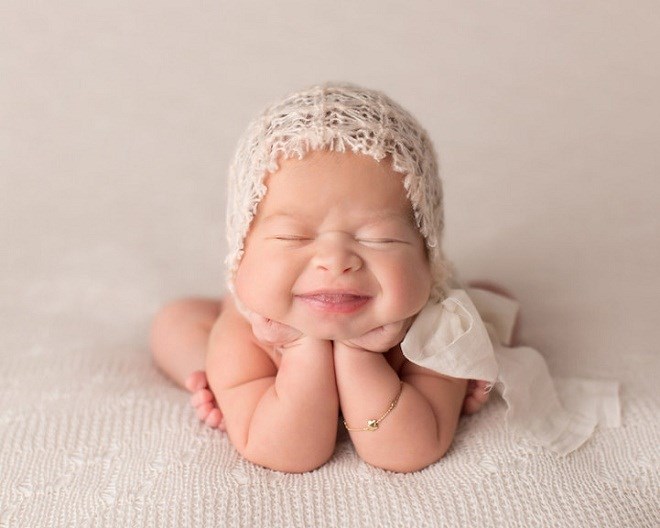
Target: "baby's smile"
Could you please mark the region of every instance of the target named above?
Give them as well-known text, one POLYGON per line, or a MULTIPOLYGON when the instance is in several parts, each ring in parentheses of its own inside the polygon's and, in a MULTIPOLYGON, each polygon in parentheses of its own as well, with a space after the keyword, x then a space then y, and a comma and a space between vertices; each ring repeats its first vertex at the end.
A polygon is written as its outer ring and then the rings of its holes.
POLYGON ((320 290, 313 292, 297 295, 295 297, 316 311, 332 314, 352 314, 360 310, 371 300, 371 296, 345 291, 320 290))

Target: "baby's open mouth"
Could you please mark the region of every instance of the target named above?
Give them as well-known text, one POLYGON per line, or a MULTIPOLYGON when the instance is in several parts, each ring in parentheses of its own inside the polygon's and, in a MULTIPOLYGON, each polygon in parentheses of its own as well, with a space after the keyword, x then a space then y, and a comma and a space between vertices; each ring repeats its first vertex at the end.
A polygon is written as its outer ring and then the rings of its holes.
POLYGON ((296 296, 301 300, 315 309, 326 312, 335 313, 351 313, 360 309, 370 300, 369 296, 359 294, 340 292, 331 292, 319 291, 296 296))

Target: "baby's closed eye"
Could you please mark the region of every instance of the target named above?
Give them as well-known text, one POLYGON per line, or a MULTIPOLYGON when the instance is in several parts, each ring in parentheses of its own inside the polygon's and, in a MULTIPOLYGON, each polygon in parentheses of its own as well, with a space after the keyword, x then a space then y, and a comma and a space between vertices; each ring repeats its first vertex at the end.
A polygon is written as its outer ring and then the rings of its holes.
POLYGON ((277 243, 281 243, 288 247, 293 247, 302 246, 308 244, 314 240, 314 237, 310 235, 301 233, 283 233, 274 235, 270 238, 277 243))
POLYGON ((383 248, 387 248, 391 246, 404 245, 409 244, 411 240, 411 236, 405 229, 396 227, 382 228, 377 227, 360 230, 356 233, 355 240, 361 244, 368 247, 383 248))
POLYGON ((309 235, 297 234, 281 234, 271 237, 276 240, 293 241, 311 240, 312 237, 308 236, 309 235))
POLYGON ((410 245, 416 238, 416 229, 406 221, 394 218, 396 219, 390 220, 373 222, 358 229, 355 234, 355 240, 365 246, 380 249, 386 249, 393 246, 396 247, 400 245, 410 245))
POLYGON ((407 244, 408 242, 404 240, 396 238, 382 237, 360 237, 355 239, 361 244, 370 247, 379 247, 384 248, 392 245, 399 244, 407 244))

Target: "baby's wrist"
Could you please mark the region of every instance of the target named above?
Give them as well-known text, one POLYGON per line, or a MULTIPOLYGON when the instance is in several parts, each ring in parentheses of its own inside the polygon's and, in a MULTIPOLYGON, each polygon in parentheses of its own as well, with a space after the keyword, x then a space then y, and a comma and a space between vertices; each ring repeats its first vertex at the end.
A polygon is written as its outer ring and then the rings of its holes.
POLYGON ((363 347, 358 344, 353 343, 349 341, 341 341, 337 340, 332 342, 333 352, 336 354, 344 354, 348 355, 355 354, 377 354, 382 355, 382 352, 374 351, 363 347))
POLYGON ((333 349, 333 346, 331 341, 321 339, 305 335, 301 335, 299 338, 292 342, 281 346, 280 349, 281 353, 285 354, 296 351, 300 351, 306 354, 318 352, 319 353, 331 353, 333 349))
POLYGON ((410 325, 412 319, 410 318, 405 320, 397 321, 376 327, 360 336, 350 339, 341 341, 342 346, 350 348, 354 350, 379 354, 386 353, 402 341, 410 325))
POLYGON ((332 342, 308 337, 305 337, 281 351, 281 358, 280 372, 292 370, 301 373, 305 377, 314 376, 314 373, 322 371, 334 378, 334 359, 332 342))
POLYGON ((335 342, 333 350, 333 359, 336 376, 343 379, 347 378, 358 380, 370 377, 380 372, 385 368, 389 369, 387 360, 384 354, 360 348, 356 348, 345 343, 335 342))

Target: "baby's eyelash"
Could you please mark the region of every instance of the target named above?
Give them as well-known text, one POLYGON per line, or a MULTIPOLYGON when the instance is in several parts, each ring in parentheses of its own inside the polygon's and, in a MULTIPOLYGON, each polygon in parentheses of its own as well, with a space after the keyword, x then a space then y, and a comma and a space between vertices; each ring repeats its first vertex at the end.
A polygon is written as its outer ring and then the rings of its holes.
MULTIPOLYGON (((397 244, 405 244, 409 243, 404 240, 396 238, 372 238, 358 237, 354 240, 362 245, 381 246, 387 246, 397 244)), ((288 242, 309 242, 315 238, 309 235, 295 234, 280 234, 270 237, 272 240, 288 242)))
POLYGON ((310 237, 302 235, 277 235, 273 237, 275 240, 290 241, 305 241, 310 240, 310 237))
POLYGON ((404 243, 404 241, 398 239, 384 238, 358 238, 357 241, 361 243, 368 244, 373 244, 377 245, 381 244, 385 245, 399 243, 404 243))

